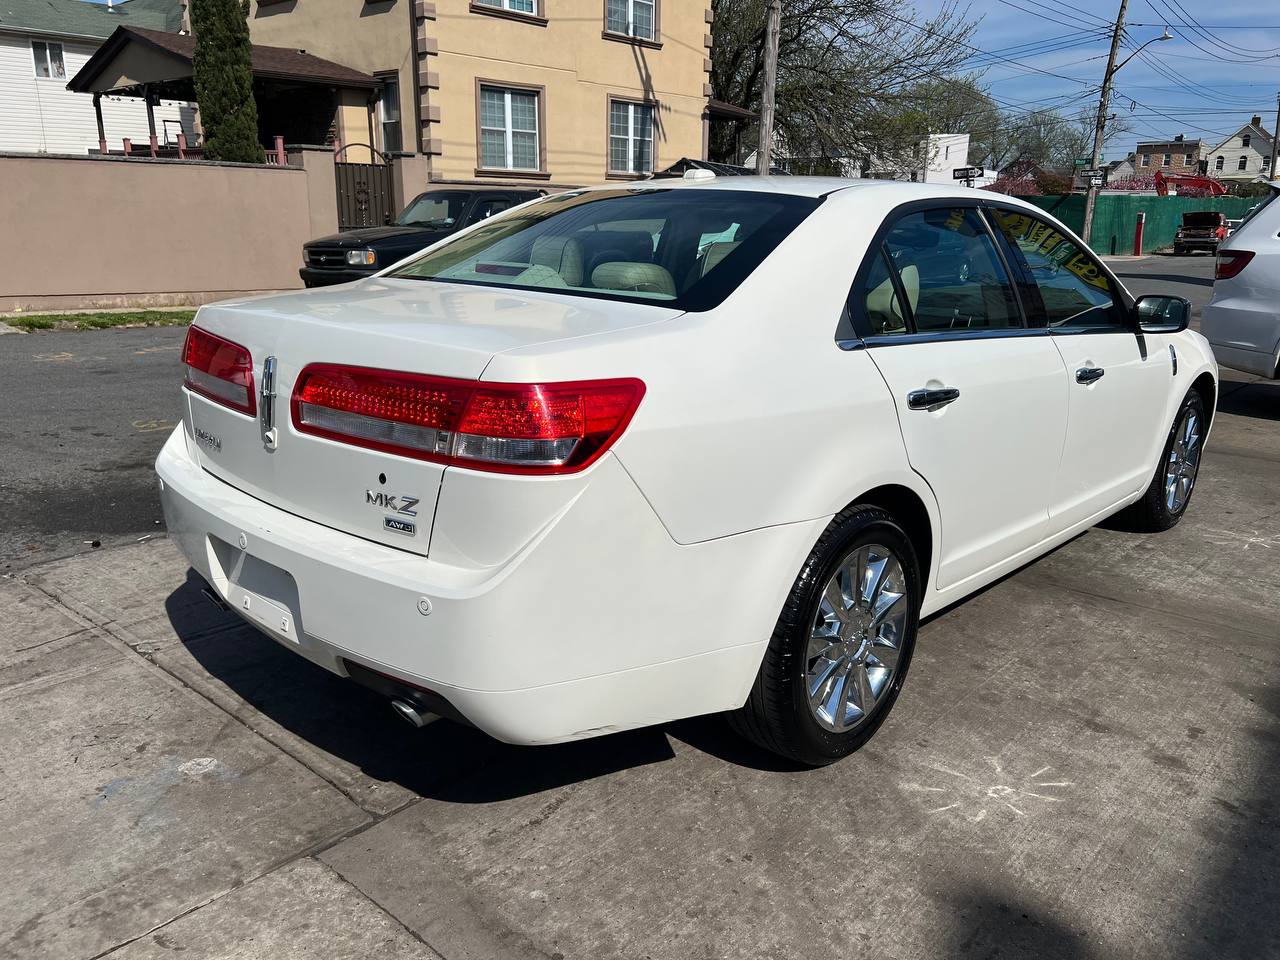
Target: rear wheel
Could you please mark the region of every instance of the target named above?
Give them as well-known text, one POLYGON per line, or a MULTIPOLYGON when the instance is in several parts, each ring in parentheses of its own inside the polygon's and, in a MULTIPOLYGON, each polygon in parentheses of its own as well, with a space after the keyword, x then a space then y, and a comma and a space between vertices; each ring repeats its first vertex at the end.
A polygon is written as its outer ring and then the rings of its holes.
POLYGON ((1167 530, 1177 524, 1187 509, 1198 475, 1205 428, 1207 423, 1203 400, 1198 392, 1191 389, 1183 400, 1163 450, 1163 454, 1148 488, 1141 499, 1125 510, 1121 517, 1134 529, 1151 532, 1167 530))
POLYGON ((905 678, 914 647, 921 591, 918 563, 910 539, 886 511, 872 506, 855 506, 837 515, 813 549, 789 593, 746 705, 729 717, 736 731, 768 750, 811 765, 824 765, 851 753, 872 737, 889 713, 905 678))

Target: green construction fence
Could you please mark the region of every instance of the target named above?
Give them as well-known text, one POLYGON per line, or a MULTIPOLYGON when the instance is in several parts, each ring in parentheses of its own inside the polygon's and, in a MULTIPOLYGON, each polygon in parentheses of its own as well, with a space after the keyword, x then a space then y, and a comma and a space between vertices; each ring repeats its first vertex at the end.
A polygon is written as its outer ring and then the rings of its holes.
MULTIPOLYGON (((1128 255, 1133 253, 1133 244, 1138 212, 1146 212, 1142 252, 1147 253, 1171 246, 1184 211, 1221 211, 1230 219, 1240 218, 1258 202, 1258 198, 1222 197, 1200 198, 1128 194, 1104 195, 1097 197, 1091 243, 1093 251, 1105 255, 1128 255)), ((1078 234, 1082 232, 1085 196, 1080 194, 1053 196, 1032 196, 1021 198, 1052 214, 1078 234)))

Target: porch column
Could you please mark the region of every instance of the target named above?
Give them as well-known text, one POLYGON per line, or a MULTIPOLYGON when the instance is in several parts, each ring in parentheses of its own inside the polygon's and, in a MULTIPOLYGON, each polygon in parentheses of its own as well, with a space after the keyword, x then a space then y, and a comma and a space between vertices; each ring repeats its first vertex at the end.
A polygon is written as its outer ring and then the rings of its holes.
POLYGON ((101 106, 100 102, 101 98, 101 93, 94 93, 92 99, 95 112, 99 142, 100 153, 105 156, 108 152, 107 141, 106 142, 101 106))
POLYGON ((146 108, 150 140, 150 154, 153 159, 157 157, 157 139, 155 122, 153 97, 148 85, 144 85, 143 90, 146 108))

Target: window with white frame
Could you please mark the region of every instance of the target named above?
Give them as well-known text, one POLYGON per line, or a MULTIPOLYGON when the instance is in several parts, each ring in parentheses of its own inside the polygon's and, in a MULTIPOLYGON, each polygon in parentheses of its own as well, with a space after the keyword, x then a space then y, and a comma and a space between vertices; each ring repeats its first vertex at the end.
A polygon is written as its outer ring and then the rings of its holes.
POLYGON ((1165 167, 1171 166, 1172 158, 1172 154, 1167 153, 1163 155, 1162 165, 1165 167))
POLYGON ((387 153, 403 151, 403 143, 401 125, 399 83, 397 75, 389 74, 376 77, 381 85, 378 91, 377 111, 382 135, 380 148, 387 153))
POLYGON ((38 41, 31 41, 35 76, 39 78, 62 80, 66 79, 65 63, 63 53, 63 47, 61 43, 38 41))
POLYGON ((644 174, 653 170, 653 105, 611 100, 609 107, 609 172, 619 174, 644 174))
POLYGON ((480 126, 480 164, 481 168, 517 170, 541 170, 539 134, 539 95, 537 91, 481 85, 479 96, 480 126))
POLYGON ((1185 154, 1184 165, 1188 166, 1192 166, 1194 163, 1194 155, 1190 153, 1185 154))
POLYGON ((1216 158, 1215 165, 1215 169, 1220 171, 1224 169, 1225 162, 1225 158, 1221 155, 1216 158))
POLYGON ((1247 164, 1248 160, 1247 155, 1241 155, 1238 160, 1238 171, 1243 171, 1247 169, 1247 164))
POLYGON ((1271 157, 1268 155, 1264 155, 1262 158, 1262 168, 1265 170, 1270 168, 1271 162, 1271 157))
POLYGON ((1251 134, 1244 134, 1242 137, 1242 147, 1247 148, 1251 145, 1251 134))
POLYGON ((532 15, 537 15, 537 0, 473 0, 474 5, 532 15))
POLYGON ((606 9, 606 31, 646 40, 656 40, 657 0, 607 0, 606 9))
POLYGON ((1149 166, 1150 162, 1150 155, 1148 154, 1141 155, 1140 165, 1143 167, 1149 166))

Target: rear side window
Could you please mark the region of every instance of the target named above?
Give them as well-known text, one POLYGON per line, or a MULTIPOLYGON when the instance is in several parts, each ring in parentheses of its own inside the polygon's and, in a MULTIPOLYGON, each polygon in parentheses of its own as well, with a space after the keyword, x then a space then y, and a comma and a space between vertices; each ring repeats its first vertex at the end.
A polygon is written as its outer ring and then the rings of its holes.
POLYGON ((431 250, 388 274, 395 277, 508 288, 551 290, 577 296, 661 304, 687 310, 708 310, 724 300, 819 204, 821 199, 745 191, 656 188, 627 188, 604 191, 580 191, 557 195, 500 216, 431 250))
MULTIPOLYGON (((895 223, 885 238, 885 249, 905 294, 916 333, 1016 327, 1022 326, 1018 305, 1009 277, 995 245, 977 211, 971 208, 942 208, 909 214, 895 223)), ((869 299, 876 291, 869 286, 869 299)))
POLYGON ((1052 329, 1072 330, 1087 329, 1127 329, 1126 318, 1116 303, 1114 285, 1095 259, 1054 225, 1023 213, 994 208, 991 218, 1021 258, 1041 302, 1028 304, 1028 313, 1038 313, 1043 322, 1052 329))

